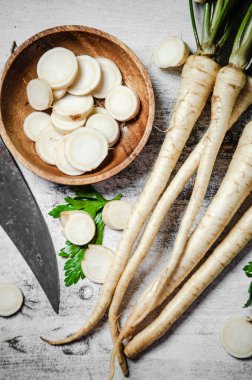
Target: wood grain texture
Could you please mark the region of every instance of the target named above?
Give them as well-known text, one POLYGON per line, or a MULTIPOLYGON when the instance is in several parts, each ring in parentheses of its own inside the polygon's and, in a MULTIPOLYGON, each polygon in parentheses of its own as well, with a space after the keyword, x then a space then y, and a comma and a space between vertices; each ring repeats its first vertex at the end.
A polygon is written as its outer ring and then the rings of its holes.
MULTIPOLYGON (((50 27, 66 24, 83 24, 104 30, 118 37, 130 47, 143 62, 151 77, 155 91, 156 113, 154 128, 147 144, 137 159, 125 170, 111 179, 100 184, 96 187, 108 197, 121 190, 130 203, 134 203, 144 184, 165 135, 158 130, 166 130, 179 82, 179 70, 163 71, 155 67, 152 61, 153 46, 165 35, 179 35, 187 41, 192 50, 195 46, 190 24, 187 0, 124 1, 120 0, 71 0, 64 2, 57 0, 13 0, 0 6, 1 51, 0 60, 1 68, 9 55, 13 40, 19 45, 33 34, 50 27)), ((110 354, 112 347, 106 317, 101 322, 94 333, 71 346, 51 347, 40 341, 39 335, 58 338, 76 330, 93 309, 99 293, 99 286, 86 280, 66 290, 63 280, 63 259, 58 258, 61 281, 61 301, 59 317, 55 315, 38 284, 20 255, 5 234, 1 231, 1 258, 0 281, 12 281, 21 287, 25 295, 25 303, 21 313, 8 319, 0 318, 0 379, 39 380, 69 379, 102 380, 108 376, 110 354)), ((243 275, 242 268, 252 256, 251 243, 234 262, 210 287, 165 336, 137 360, 130 362, 130 378, 136 380, 146 379, 151 380, 247 380, 251 378, 252 362, 237 360, 227 355, 220 345, 218 336, 221 324, 232 314, 251 314, 251 310, 241 309, 246 299, 249 280, 243 275)), ((156 241, 140 269, 125 298, 125 306, 132 304, 141 290, 161 269, 167 258, 192 188, 193 179, 186 187, 164 222, 156 241)), ((47 213, 52 206, 62 201, 65 195, 71 193, 68 187, 55 185, 36 176, 22 168, 48 224, 57 251, 63 246, 64 240, 60 233, 59 222, 50 218, 47 213)), ((211 182, 201 213, 214 195, 224 175, 244 125, 251 117, 250 109, 228 134, 218 156, 211 182)), ((208 126, 210 111, 208 106, 197 124, 177 166, 181 164, 208 126)), ((105 229, 105 245, 115 249, 121 233, 105 229)), ((252 202, 249 198, 240 213, 252 202)), ((118 369, 116 379, 123 379, 118 369)))
POLYGON ((0 89, 1 97, 0 118, 0 133, 6 145, 16 159, 34 173, 53 182, 70 185, 81 185, 99 182, 115 175, 129 165, 138 155, 144 147, 152 129, 155 111, 155 104, 153 91, 150 79, 143 65, 128 47, 115 37, 96 29, 82 26, 69 25, 56 27, 43 31, 28 39, 16 49, 8 60, 2 73, 0 89), (120 125, 121 132, 119 141, 114 148, 109 150, 108 156, 97 169, 79 176, 70 176, 63 173, 56 167, 49 165, 42 161, 36 152, 34 143, 28 139, 23 130, 24 119, 34 111, 27 101, 26 88, 29 81, 37 77, 37 64, 41 56, 50 49, 59 46, 69 49, 77 55, 87 54, 93 57, 105 57, 115 62, 121 71, 124 84, 134 89, 139 96, 141 105, 138 115, 133 119, 120 125))

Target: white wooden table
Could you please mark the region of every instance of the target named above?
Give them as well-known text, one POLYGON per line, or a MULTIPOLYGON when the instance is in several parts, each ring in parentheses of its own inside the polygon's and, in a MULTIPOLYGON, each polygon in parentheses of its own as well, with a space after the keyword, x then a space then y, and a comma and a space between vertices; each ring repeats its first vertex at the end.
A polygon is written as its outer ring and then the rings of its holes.
MULTIPOLYGON (((146 179, 146 175, 159 150, 164 134, 155 128, 166 129, 179 82, 179 71, 173 70, 169 72, 161 71, 152 64, 153 47, 164 35, 177 35, 183 37, 193 50, 195 45, 189 19, 187 0, 126 0, 49 0, 10 0, 1 2, 0 13, 0 62, 1 68, 9 55, 14 40, 19 44, 32 35, 46 28, 66 24, 80 24, 95 27, 115 35, 131 47, 145 65, 152 79, 156 97, 156 114, 155 125, 150 140, 142 153, 129 168, 112 179, 96 186, 104 195, 110 196, 121 190, 129 202, 134 203, 146 179)), ((93 309, 99 292, 99 286, 85 280, 69 288, 64 287, 63 259, 58 258, 61 288, 61 299, 59 316, 55 314, 33 275, 18 252, 5 233, 0 230, 0 250, 1 254, 0 281, 14 282, 21 288, 25 296, 25 303, 20 313, 8 319, 0 318, 0 380, 88 379, 99 380, 108 377, 109 359, 112 345, 105 316, 95 332, 74 345, 61 347, 51 347, 40 341, 39 336, 61 337, 76 330, 93 309)), ((252 260, 252 245, 250 244, 228 269, 214 283, 164 337, 136 361, 130 363, 130 379, 211 380, 251 380, 252 361, 237 360, 227 355, 220 345, 218 336, 221 325, 226 318, 234 314, 251 314, 251 310, 241 309, 246 299, 249 281, 243 273, 242 269, 248 259, 252 260)), ((132 304, 137 294, 162 267, 172 246, 175 233, 191 190, 191 182, 168 216, 152 249, 131 285, 126 300, 128 305, 132 304)), ((26 178, 32 189, 50 229, 55 246, 56 252, 63 246, 64 240, 60 233, 59 223, 48 216, 48 210, 70 192, 69 188, 48 182, 23 169, 26 178)), ((242 128, 252 115, 248 111, 227 137, 219 155, 204 207, 208 204, 223 177, 242 128)), ((209 119, 209 106, 199 121, 182 157, 184 159, 207 126, 209 119)), ((105 230, 105 244, 112 248, 116 247, 121 233, 105 230)), ((123 377, 118 369, 116 379, 123 377)), ((246 204, 251 204, 251 198, 246 204)))

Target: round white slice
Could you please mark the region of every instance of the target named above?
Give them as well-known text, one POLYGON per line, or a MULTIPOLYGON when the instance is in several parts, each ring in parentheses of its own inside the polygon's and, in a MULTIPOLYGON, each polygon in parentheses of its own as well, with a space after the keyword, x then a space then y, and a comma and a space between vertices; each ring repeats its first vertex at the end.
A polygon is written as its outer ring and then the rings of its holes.
POLYGON ((65 174, 73 176, 82 175, 84 172, 74 168, 67 160, 65 154, 65 142, 66 140, 65 139, 57 142, 54 151, 54 158, 55 164, 59 170, 65 174))
POLYGON ((95 90, 94 90, 92 94, 96 98, 102 99, 106 97, 108 93, 113 87, 121 84, 122 82, 122 76, 120 71, 117 65, 112 61, 106 58, 100 57, 96 58, 96 59, 100 66, 101 70, 101 78, 99 83, 95 90))
POLYGON ((104 207, 102 213, 102 218, 104 223, 110 228, 114 230, 123 230, 126 226, 131 213, 132 207, 127 202, 119 200, 115 200, 107 203, 104 207))
POLYGON ((90 171, 98 167, 106 157, 108 153, 108 143, 104 135, 97 131, 93 129, 89 128, 80 128, 69 135, 66 141, 65 148, 65 153, 67 159, 71 165, 79 170, 90 171))
POLYGON ((24 132, 29 139, 35 142, 38 138, 39 134, 47 127, 51 124, 51 116, 43 112, 33 112, 27 116, 24 122, 23 129, 24 127, 24 132))
POLYGON ((109 271, 110 266, 114 256, 113 252, 108 248, 98 245, 89 245, 85 253, 85 257, 81 264, 83 272, 88 279, 94 282, 103 284, 105 280, 109 271))
POLYGON ((55 128, 61 133, 66 134, 70 133, 75 130, 83 126, 84 126, 86 119, 81 119, 74 121, 63 120, 62 118, 57 117, 54 112, 52 112, 51 117, 51 121, 55 128))
POLYGON ((77 56, 78 65, 79 69, 78 68, 78 73, 74 81, 68 89, 67 91, 71 94, 76 95, 84 95, 88 94, 94 90, 100 82, 101 76, 101 71, 100 66, 97 60, 87 55, 77 56))
POLYGON ((126 86, 120 85, 122 86, 117 86, 110 90, 105 100, 105 106, 110 115, 114 118, 119 121, 125 121, 129 120, 133 118, 138 114, 140 107, 140 101, 138 96, 134 90, 126 86))
POLYGON ((64 211, 60 213, 60 218, 61 226, 64 228, 70 217, 75 214, 81 213, 85 212, 81 210, 74 210, 72 211, 64 211))
POLYGON ((241 316, 237 316, 239 317, 234 317, 227 320, 224 324, 220 335, 220 339, 223 346, 226 352, 233 356, 237 358, 247 358, 252 356, 252 318, 241 316))
POLYGON ((67 240, 74 244, 79 245, 84 245, 91 241, 95 235, 96 227, 93 219, 87 212, 83 211, 84 212, 76 213, 72 214, 68 219, 65 225, 63 232, 67 240))
POLYGON ((45 52, 38 61, 37 70, 38 77, 42 79, 47 81, 52 89, 55 90, 63 89, 69 86, 74 80, 78 70, 78 63, 76 58, 73 52, 67 49, 60 47, 56 47, 45 52))
POLYGON ((11 283, 0 283, 0 316, 8 317, 8 316, 12 315, 18 311, 21 307, 23 303, 23 295, 20 289, 15 285, 11 283))
POLYGON ((37 78, 30 81, 27 86, 27 95, 29 103, 33 109, 40 111, 48 109, 51 105, 53 101, 53 94, 51 89, 47 83, 42 80, 38 78, 37 78))
POLYGON ((98 113, 94 115, 90 117, 89 117, 86 123, 86 127, 94 129, 102 133, 108 141, 109 147, 111 147, 118 141, 120 134, 120 130, 117 121, 110 116, 111 115, 100 113, 98 113))
POLYGON ((53 99, 56 100, 57 100, 63 97, 66 93, 67 89, 65 87, 64 89, 54 90, 53 93, 53 99))
POLYGON ((41 132, 36 142, 35 146, 37 153, 42 160, 47 163, 51 165, 55 165, 54 151, 56 146, 57 142, 63 139, 63 135, 58 132, 57 131, 52 125, 51 125, 41 132))
POLYGON ((66 94, 64 97, 54 102, 53 107, 53 113, 59 118, 70 121, 74 121, 85 118, 89 114, 90 114, 93 109, 94 105, 94 101, 92 96, 88 95, 89 96, 77 96, 69 94, 66 94))
POLYGON ((178 37, 166 37, 158 43, 155 49, 154 54, 154 62, 158 67, 162 68, 175 67, 180 66, 184 64, 189 55, 189 49, 187 44, 178 37))

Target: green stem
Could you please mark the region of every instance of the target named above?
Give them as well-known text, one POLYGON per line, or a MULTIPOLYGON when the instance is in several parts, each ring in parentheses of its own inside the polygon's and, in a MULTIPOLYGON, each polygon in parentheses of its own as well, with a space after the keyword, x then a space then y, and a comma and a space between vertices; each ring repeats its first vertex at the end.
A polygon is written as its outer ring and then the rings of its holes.
POLYGON ((233 46, 232 52, 230 58, 228 62, 242 69, 246 68, 250 62, 252 55, 252 4, 251 4, 241 24, 235 39, 233 46))
POLYGON ((202 44, 203 46, 205 42, 209 40, 209 36, 210 26, 211 17, 212 3, 207 2, 204 6, 204 11, 202 29, 202 44))
POLYGON ((200 51, 201 49, 201 45, 200 43, 198 34, 196 25, 194 11, 193 4, 193 0, 189 0, 189 4, 190 14, 192 25, 193 30, 196 43, 197 47, 197 51, 200 51))
POLYGON ((210 47, 213 43, 214 44, 216 36, 219 31, 221 27, 225 22, 226 18, 230 12, 233 7, 236 0, 226 0, 223 4, 223 0, 217 0, 216 6, 214 12, 213 18, 211 24, 211 34, 209 42, 210 47))

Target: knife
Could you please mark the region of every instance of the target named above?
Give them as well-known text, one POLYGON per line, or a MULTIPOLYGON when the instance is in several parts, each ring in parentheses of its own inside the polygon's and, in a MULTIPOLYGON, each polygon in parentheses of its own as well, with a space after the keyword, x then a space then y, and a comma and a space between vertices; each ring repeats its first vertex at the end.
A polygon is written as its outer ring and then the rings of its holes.
POLYGON ((31 191, 15 161, 0 138, 0 224, 5 231, 9 236, 31 269, 45 293, 51 304, 55 312, 58 313, 59 305, 59 279, 57 263, 54 247, 46 224, 41 212, 31 191))

